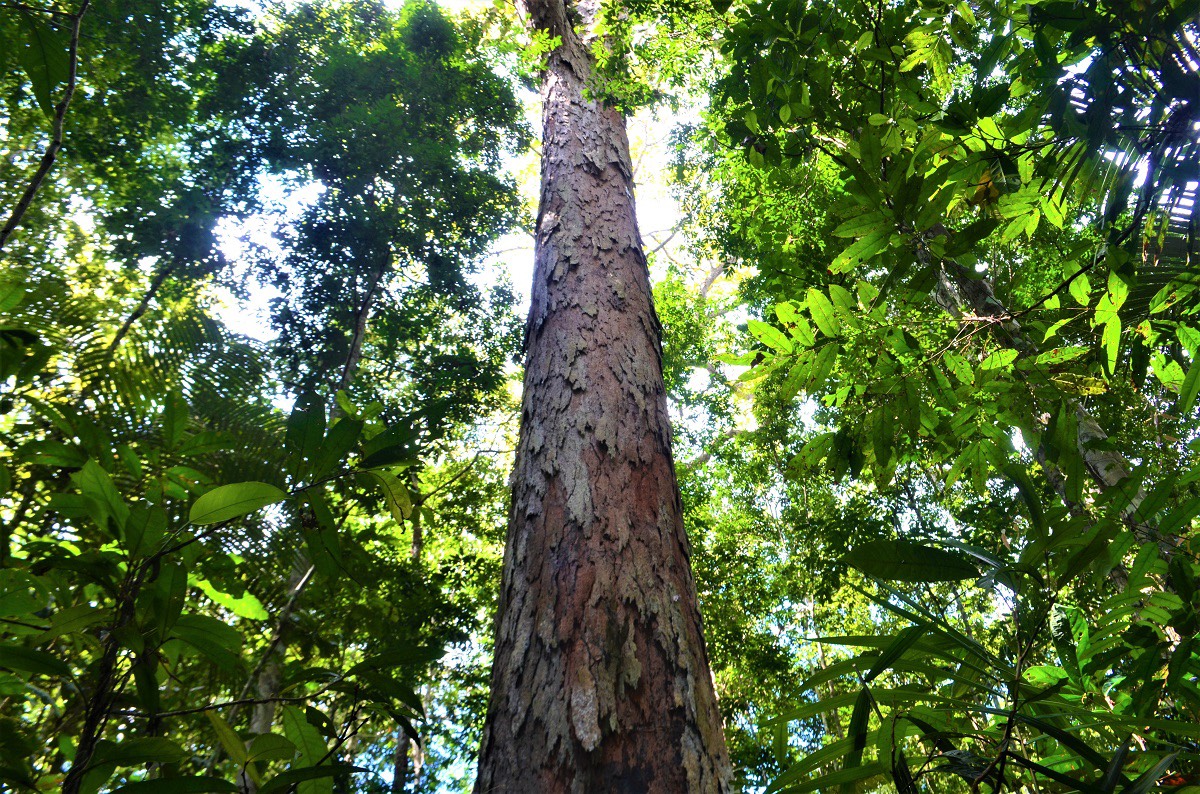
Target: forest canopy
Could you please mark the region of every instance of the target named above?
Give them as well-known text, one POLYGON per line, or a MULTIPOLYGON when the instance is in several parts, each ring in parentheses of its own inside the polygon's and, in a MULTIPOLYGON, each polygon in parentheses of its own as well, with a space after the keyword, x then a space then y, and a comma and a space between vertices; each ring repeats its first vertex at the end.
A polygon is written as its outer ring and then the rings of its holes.
POLYGON ((560 790, 555 764, 573 769, 573 789, 783 792, 1200 792, 1200 281, 1195 210, 1200 181, 1200 0, 734 0, 580 4, 558 0, 442 7, 431 1, 0 0, 0 792, 467 792, 528 752, 532 790, 560 790), (631 187, 669 188, 678 205, 671 229, 642 243, 631 187), (670 167, 649 173, 624 128, 637 115, 669 136, 670 167), (631 720, 665 715, 684 751, 664 751, 631 720), (541 157, 541 197, 533 203, 522 165, 541 157), (511 278, 535 249, 534 288, 511 278), (269 330, 249 336, 237 320, 258 311, 269 330))

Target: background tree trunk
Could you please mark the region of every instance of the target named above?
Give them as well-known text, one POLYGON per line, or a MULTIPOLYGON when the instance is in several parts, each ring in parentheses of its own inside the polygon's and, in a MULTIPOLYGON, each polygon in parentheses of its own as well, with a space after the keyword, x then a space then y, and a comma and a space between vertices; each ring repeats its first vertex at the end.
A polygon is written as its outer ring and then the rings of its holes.
MULTIPOLYGON (((672 456, 661 364, 660 329, 653 307, 645 257, 635 217, 628 143, 621 114, 583 96, 592 71, 587 49, 570 22, 562 0, 528 0, 523 9, 533 27, 562 38, 543 76, 544 128, 532 306, 528 322, 524 400, 498 618, 491 698, 481 749, 476 792, 727 792, 729 763, 700 624, 672 456)), ((588 8, 571 9, 586 33, 588 8)))

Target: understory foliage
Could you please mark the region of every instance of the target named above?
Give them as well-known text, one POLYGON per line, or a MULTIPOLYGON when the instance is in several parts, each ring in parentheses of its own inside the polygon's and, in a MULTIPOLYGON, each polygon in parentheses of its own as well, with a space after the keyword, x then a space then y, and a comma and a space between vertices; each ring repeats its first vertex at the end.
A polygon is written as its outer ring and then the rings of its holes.
MULTIPOLYGON (((740 692, 761 694, 726 715, 743 717, 731 739, 746 778, 776 791, 1137 791, 1195 785, 1200 764, 1199 568, 1193 521, 1200 509, 1196 422, 1200 342, 1193 210, 1199 176, 1200 81, 1196 3, 832 3, 781 0, 720 7, 710 109, 682 146, 679 165, 700 255, 734 277, 748 345, 717 357, 755 415, 714 447, 706 477, 722 481, 692 529, 719 554, 735 536, 713 525, 731 505, 776 566, 751 570, 756 594, 781 594, 750 623, 793 652, 791 663, 773 669, 747 644, 723 654, 740 692), (778 669, 771 687, 740 670, 778 669)), ((721 588, 712 601, 747 604, 748 596, 721 588)), ((729 307, 713 306, 709 318, 730 328, 729 307)))
MULTIPOLYGON (((675 183, 686 241, 650 253, 683 502, 706 638, 738 785, 748 791, 1127 792, 1200 790, 1200 399, 1200 294, 1194 211, 1200 174, 1200 0, 652 2, 600 4, 595 95, 623 109, 689 103, 675 137, 675 183)), ((431 4, 324 0, 259 8, 210 0, 0 4, 0 259, 0 789, 52 791, 424 791, 468 789, 487 692, 490 638, 503 541, 521 331, 511 287, 482 269, 488 249, 527 219, 505 165, 530 142, 511 76, 528 79, 554 42, 522 42, 505 10, 452 20, 431 4), (249 298, 263 306, 264 333, 238 333, 228 306, 249 298)))
POLYGON ((3 206, 15 208, 63 120, 66 143, 2 254, 0 350, 3 542, 0 546, 0 781, 4 788, 71 791, 365 791, 436 785, 471 739, 472 721, 452 712, 479 713, 486 662, 469 639, 486 635, 504 506, 497 419, 511 410, 505 380, 519 337, 509 289, 477 287, 472 277, 487 246, 521 217, 513 188, 498 163, 525 138, 512 89, 480 55, 478 25, 454 23, 431 4, 313 3, 251 13, 204 0, 0 9, 5 109, 3 206), (217 320, 228 295, 270 294, 271 342, 240 335, 217 320))

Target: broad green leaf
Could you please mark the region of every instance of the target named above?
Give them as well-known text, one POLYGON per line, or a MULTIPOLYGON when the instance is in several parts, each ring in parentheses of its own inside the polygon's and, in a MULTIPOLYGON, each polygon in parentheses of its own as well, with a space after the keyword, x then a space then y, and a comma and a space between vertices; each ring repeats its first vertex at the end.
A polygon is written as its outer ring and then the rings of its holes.
POLYGON ((64 31, 49 25, 42 14, 21 14, 26 24, 26 44, 20 55, 21 66, 29 78, 38 104, 47 117, 54 118, 56 102, 53 93, 57 86, 69 79, 69 42, 64 31))
MULTIPOLYGON (((1068 289, 1069 293, 1072 297, 1080 306, 1085 307, 1089 306, 1091 288, 1086 274, 1081 274, 1074 278, 1069 285, 1068 289)), ((1077 264, 1074 270, 1078 271, 1077 264)))
POLYGON ((136 504, 131 507, 125 530, 124 546, 133 558, 142 558, 152 555, 159 547, 166 533, 168 521, 166 510, 159 505, 136 504))
POLYGON ((1051 634, 1055 648, 1063 668, 1074 683, 1081 684, 1081 656, 1086 657, 1088 636, 1086 622, 1079 609, 1057 603, 1051 613, 1050 622, 1051 634))
POLYGON ((365 671, 387 669, 406 666, 416 666, 440 660, 445 654, 445 649, 438 647, 426 647, 419 646, 408 648, 391 650, 369 657, 354 665, 346 672, 346 676, 352 676, 365 671))
MULTIPOLYGON (((282 721, 285 734, 298 750, 298 762, 301 766, 315 767, 326 759, 327 745, 317 728, 307 721, 304 711, 294 706, 285 706, 282 711, 282 721)), ((323 775, 318 775, 299 786, 301 794, 327 794, 332 791, 332 781, 323 775)))
POLYGON ((908 627, 901 631, 875 662, 864 678, 865 682, 870 683, 899 659, 915 644, 924 636, 928 629, 925 623, 908 627))
POLYGON ((831 301, 837 308, 845 310, 846 313, 851 314, 857 310, 857 303, 852 293, 843 287, 837 284, 829 284, 828 289, 831 301))
POLYGON ((240 617, 252 620, 267 620, 269 615, 262 603, 257 597, 247 591, 240 597, 236 597, 218 590, 209 582, 204 579, 196 579, 194 584, 216 603, 224 607, 240 617))
POLYGON ((814 322, 822 333, 829 338, 835 338, 839 332, 839 326, 836 312, 828 297, 823 293, 814 288, 809 288, 807 292, 807 305, 814 322))
POLYGON ((185 614, 177 620, 172 630, 172 635, 191 645, 213 661, 224 670, 232 672, 241 665, 240 653, 243 641, 241 633, 236 629, 222 621, 205 615, 193 614, 185 614))
POLYGON ((190 519, 193 524, 200 525, 220 523, 252 513, 262 508, 285 500, 289 496, 286 492, 271 484, 253 481, 220 486, 199 497, 192 506, 190 513, 190 519))
MULTIPOLYGON (((861 765, 862 755, 867 743, 868 729, 872 708, 875 704, 869 688, 864 686, 860 691, 856 699, 848 729, 848 736, 852 741, 850 750, 843 761, 843 771, 848 771, 861 765)), ((846 785, 848 781, 843 783, 842 794, 848 794, 853 788, 846 785)))
POLYGON ((80 604, 57 612, 51 617, 49 629, 33 638, 35 643, 41 644, 66 634, 77 632, 97 624, 108 618, 110 614, 109 610, 97 608, 88 604, 80 604))
POLYGON ((0 645, 0 668, 21 672, 53 676, 71 676, 71 670, 68 665, 56 657, 47 652, 29 649, 24 647, 5 643, 0 645))
POLYGON ((832 342, 827 342, 820 347, 810 368, 808 381, 805 388, 810 392, 814 392, 823 387, 832 372, 840 351, 840 346, 832 342))
MULTIPOLYGON (((1087 354, 1088 349, 1081 346, 1071 346, 1073 347, 1058 348, 1039 354, 1036 359, 1037 364, 1056 365, 1066 363, 1087 354)), ((1046 338, 1050 338, 1052 332, 1048 332, 1046 338)), ((1051 331, 1056 330, 1052 327, 1051 331)))
POLYGON ((900 540, 881 540, 861 544, 842 557, 846 563, 868 575, 885 580, 919 582, 953 581, 979 577, 979 572, 972 563, 960 555, 947 551, 900 540))
POLYGON ((848 272, 860 264, 868 261, 887 248, 892 232, 892 225, 888 224, 883 227, 875 229, 846 248, 834 259, 829 268, 830 272, 837 274, 848 272))
POLYGON ((1017 358, 1018 352, 1012 349, 997 350, 988 355, 979 365, 980 371, 986 371, 1005 368, 1012 364, 1017 358))
MULTIPOLYGON (((1069 317, 1057 321, 1050 325, 1044 335, 1042 342, 1044 344, 1056 336, 1059 330, 1070 322, 1075 318, 1069 317)), ((1041 361, 1041 357, 1039 355, 1039 362, 1041 361)), ((1049 351, 1052 353, 1056 351, 1049 351)))
POLYGON ((222 747, 229 756, 240 766, 244 766, 248 759, 246 746, 228 722, 214 710, 209 710, 204 712, 215 731, 222 747))
POLYGON ((79 471, 72 474, 71 478, 79 492, 87 498, 91 508, 89 512, 102 530, 107 531, 110 518, 115 523, 118 538, 123 538, 130 510, 107 472, 93 460, 88 460, 79 471))
POLYGON ((317 570, 324 576, 336 580, 344 569, 342 549, 337 529, 321 496, 314 492, 308 492, 306 499, 319 519, 317 522, 309 521, 301 521, 301 529, 310 557, 317 570), (323 513, 325 519, 320 521, 323 513))
POLYGON ((801 344, 806 348, 810 348, 816 343, 817 338, 812 331, 812 327, 807 320, 798 314, 796 318, 796 323, 792 323, 791 332, 792 338, 801 344))
POLYGON ((294 769, 283 773, 271 779, 258 789, 259 794, 275 794, 288 791, 299 784, 299 791, 303 794, 308 790, 305 785, 306 782, 324 785, 326 790, 332 791, 332 780, 327 780, 336 776, 364 773, 370 773, 369 769, 343 764, 324 764, 320 766, 294 769))
POLYGON ((757 320, 749 320, 746 327, 753 336, 773 350, 784 353, 792 353, 793 345, 790 339, 781 331, 768 323, 757 320))
POLYGON ((289 454, 296 460, 292 468, 293 472, 303 471, 300 462, 312 463, 320 448, 326 429, 326 418, 324 406, 315 396, 309 395, 297 400, 296 404, 288 418, 286 434, 286 444, 289 454))
POLYGON ((1040 536, 1044 536, 1047 530, 1041 500, 1033 483, 1024 467, 1016 463, 1006 463, 999 467, 1006 477, 1016 486, 1021 497, 1027 506, 1031 521, 1040 536))
POLYGON ((848 238, 862 237, 881 230, 891 231, 892 221, 881 212, 873 211, 850 219, 842 223, 834 230, 833 235, 837 237, 848 238))
POLYGON ((1105 370, 1111 378, 1116 371, 1120 348, 1121 329, 1122 327, 1120 319, 1114 313, 1104 325, 1102 337, 1102 342, 1105 353, 1105 370))
POLYGON ((45 608, 51 602, 51 594, 44 581, 25 571, 14 569, 0 569, 0 618, 30 615, 45 608))
POLYGON ((1200 392, 1200 352, 1200 348, 1191 352, 1191 363, 1188 368, 1186 375, 1180 387, 1178 400, 1176 406, 1177 413, 1181 416, 1188 416, 1195 404, 1197 396, 1200 392))
POLYGON ((402 526, 412 513, 413 507, 407 486, 396 476, 384 470, 373 470, 365 473, 379 485, 384 495, 385 500, 395 521, 402 526))
POLYGON ((887 769, 881 762, 872 763, 832 772, 809 782, 792 786, 779 790, 781 794, 803 794, 816 791, 824 792, 836 787, 854 783, 887 774, 887 769))
POLYGON ((297 747, 293 742, 283 736, 271 733, 257 735, 251 742, 247 752, 247 760, 251 762, 258 761, 291 761, 297 752, 297 747))
POLYGON ((119 766, 132 766, 150 763, 175 763, 183 759, 187 754, 178 743, 162 737, 144 737, 130 739, 117 743, 106 744, 96 752, 91 765, 112 764, 119 766))
POLYGON ((980 131, 983 135, 989 139, 989 144, 997 149, 1006 139, 1006 137, 992 117, 988 116, 979 119, 978 123, 980 131))
POLYGON ((238 788, 233 782, 215 777, 169 777, 131 783, 114 790, 112 794, 203 794, 207 792, 238 792, 238 788))
POLYGON ((347 456, 358 440, 364 427, 364 421, 344 416, 332 424, 327 431, 312 467, 312 476, 318 478, 325 477, 337 467, 345 462, 347 456))

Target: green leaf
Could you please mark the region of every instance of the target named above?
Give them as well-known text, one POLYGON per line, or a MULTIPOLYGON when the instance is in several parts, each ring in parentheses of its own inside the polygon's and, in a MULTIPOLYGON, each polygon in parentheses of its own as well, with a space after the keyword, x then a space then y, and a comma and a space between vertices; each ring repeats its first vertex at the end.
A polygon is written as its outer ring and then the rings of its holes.
POLYGON ((845 249, 834 259, 829 268, 830 272, 837 274, 848 272, 860 264, 868 261, 887 248, 892 232, 892 225, 889 223, 873 230, 865 236, 857 240, 845 249))
MULTIPOLYGON (((287 706, 283 708, 282 719, 285 734, 294 744, 299 752, 299 764, 320 769, 328 767, 316 767, 326 756, 328 748, 324 739, 317 728, 307 721, 304 711, 294 706, 287 706)), ((327 775, 317 775, 300 786, 300 794, 329 794, 332 790, 332 781, 325 779, 327 775)), ((266 786, 259 791, 267 791, 266 786)))
POLYGON ((986 357, 979 365, 980 371, 986 371, 1006 368, 1012 364, 1016 359, 1018 355, 1018 351, 1011 349, 1002 349, 993 352, 986 357))
POLYGON ((329 428, 312 467, 312 475, 317 478, 325 477, 337 466, 345 461, 347 456, 358 440, 364 426, 363 421, 343 416, 329 428))
POLYGON ((101 622, 109 616, 109 611, 97 608, 87 604, 80 604, 57 612, 52 616, 49 629, 33 638, 35 643, 42 644, 63 635, 77 632, 101 622))
POLYGON ((22 67, 31 81, 34 95, 40 107, 49 118, 54 119, 56 109, 52 93, 57 85, 69 80, 69 41, 63 32, 48 25, 41 15, 23 14, 26 25, 26 46, 22 49, 20 59, 22 67))
POLYGON ((781 790, 781 794, 804 794, 815 791, 828 791, 837 786, 845 785, 887 774, 887 767, 877 761, 872 763, 830 773, 807 783, 791 786, 781 790))
POLYGON ((1000 148, 998 144, 1005 141, 1006 137, 1000 129, 995 120, 989 116, 978 119, 978 124, 980 132, 986 137, 990 139, 989 142, 994 148, 1000 148))
POLYGON ((1008 479, 1016 486, 1021 497, 1028 509, 1031 521, 1041 537, 1045 535, 1047 528, 1040 498, 1024 467, 1016 463, 1006 463, 1000 469, 1008 479))
POLYGON ((809 288, 807 292, 807 303, 810 314, 818 328, 826 337, 835 338, 839 332, 837 315, 832 303, 823 293, 814 288, 809 288))
POLYGON ((312 507, 314 514, 318 516, 318 522, 301 521, 301 530, 312 561, 316 568, 322 575, 332 579, 338 578, 344 569, 342 549, 338 533, 322 497, 315 492, 310 491, 306 495, 306 499, 312 507))
POLYGON ((126 549, 133 558, 149 557, 158 547, 166 533, 168 518, 165 509, 158 505, 135 504, 131 507, 129 517, 126 523, 124 545, 126 549))
MULTIPOLYGON (((860 691, 856 699, 848 729, 848 735, 852 742, 850 750, 843 761, 843 771, 847 771, 860 766, 863 752, 867 742, 867 733, 872 707, 874 703, 870 689, 864 686, 860 691)), ((847 786, 848 781, 842 785, 844 794, 848 794, 851 788, 847 786)))
POLYGON ((293 742, 283 736, 272 733, 265 733, 257 736, 252 740, 247 752, 247 760, 251 762, 258 761, 290 761, 296 756, 297 748, 293 742))
POLYGON ((1105 772, 1099 786, 1100 791, 1104 794, 1111 794, 1122 779, 1122 769, 1131 747, 1132 737, 1128 737, 1121 744, 1105 772))
POLYGON ((173 636, 191 645, 213 661, 224 670, 233 671, 241 664, 240 653, 243 640, 241 632, 224 622, 210 616, 195 614, 185 614, 177 620, 172 631, 173 636))
POLYGON ((373 470, 365 473, 372 479, 379 484, 390 511, 395 521, 401 525, 409 518, 413 510, 413 506, 407 486, 396 476, 384 470, 373 470))
POLYGON ((885 229, 890 231, 892 224, 891 220, 880 211, 873 211, 847 220, 840 224, 833 232, 833 236, 845 238, 858 238, 885 229))
POLYGON ((925 623, 911 626, 901 631, 875 662, 863 680, 868 683, 872 681, 886 670, 926 634, 928 627, 925 623))
POLYGON ((117 538, 123 538, 130 511, 108 473, 96 461, 88 459, 79 471, 71 474, 71 478, 76 487, 87 499, 90 507, 89 512, 101 530, 109 531, 108 523, 110 519, 116 524, 117 538))
POLYGON ((166 562, 162 566, 152 589, 153 596, 154 621, 161 637, 166 637, 169 630, 174 626, 182 611, 187 591, 187 571, 180 562, 166 562))
POLYGON ((229 756, 233 760, 240 766, 244 766, 247 762, 248 758, 246 746, 226 720, 214 710, 204 712, 217 734, 218 739, 222 747, 229 756))
MULTIPOLYGON (((1091 289, 1087 275, 1083 274, 1078 276, 1072 280, 1068 288, 1069 293, 1072 297, 1080 306, 1085 307, 1089 305, 1091 289)), ((1079 268, 1076 264, 1073 269, 1077 272, 1079 268)), ((1070 272, 1066 275, 1070 277, 1070 272)))
POLYGON ((292 470, 297 473, 303 470, 301 462, 312 463, 320 449, 326 428, 326 418, 324 406, 314 395, 307 395, 297 400, 294 408, 288 419, 285 440, 288 452, 295 460, 292 470))
POLYGON ((1176 406, 1177 413, 1181 416, 1188 416, 1195 404, 1197 396, 1200 392, 1200 349, 1196 349, 1191 352, 1191 363, 1179 391, 1179 396, 1176 406))
POLYGON ((1080 642, 1086 643, 1087 627, 1081 612, 1076 608, 1057 603, 1051 613, 1050 625, 1053 642, 1063 668, 1072 681, 1078 685, 1082 683, 1081 676, 1080 651, 1086 652, 1086 647, 1080 648, 1080 642))
POLYGON ((307 765, 314 766, 325 757, 328 748, 318 729, 307 721, 304 711, 295 706, 285 706, 282 711, 282 722, 286 736, 295 746, 299 754, 300 763, 307 765))
POLYGON ((1158 780, 1169 770, 1179 753, 1172 753, 1162 759, 1153 767, 1145 772, 1130 784, 1122 789, 1121 794, 1144 794, 1157 788, 1158 780))
POLYGON ((6 644, 0 644, 0 668, 43 675, 69 677, 72 671, 68 665, 56 657, 46 652, 29 649, 21 646, 6 644))
POLYGON ((262 603, 257 597, 247 591, 239 598, 218 590, 209 582, 203 579, 197 579, 194 584, 200 589, 213 601, 231 611, 237 616, 252 620, 267 620, 269 615, 262 603))
MULTIPOLYGON (((1036 359, 1037 364, 1057 365, 1069 362, 1084 355, 1088 352, 1087 348, 1080 346, 1074 346, 1072 347, 1058 348, 1039 354, 1036 359)), ((1060 324, 1056 323, 1047 333, 1046 338, 1048 339, 1060 324)))
POLYGON ((392 669, 399 666, 415 666, 438 661, 445 655, 445 650, 440 647, 413 647, 388 651, 369 657, 354 665, 346 672, 346 676, 352 676, 365 671, 385 669, 392 669))
POLYGON ((1106 354, 1105 361, 1105 370, 1110 378, 1115 374, 1119 356, 1121 332, 1122 325, 1120 319, 1115 314, 1105 323, 1102 335, 1102 344, 1106 354))
POLYGON ((766 322, 751 319, 747 324, 748 331, 756 338, 770 348, 778 352, 789 353, 793 351, 792 341, 778 329, 766 322))
POLYGON ((31 615, 44 609, 51 601, 51 595, 45 583, 40 579, 25 571, 10 569, 0 569, 0 617, 11 617, 31 615))
POLYGON ((901 540, 880 540, 859 545, 843 557, 843 561, 866 574, 881 579, 897 581, 921 582, 954 581, 979 577, 979 571, 966 558, 954 553, 901 540))
MULTIPOLYGON (((258 789, 259 794, 273 794, 290 790, 293 786, 311 781, 315 781, 336 776, 371 772, 365 768, 343 764, 329 764, 320 766, 289 770, 273 778, 258 789)), ((328 790, 332 790, 332 781, 328 781, 328 790)), ((300 791, 304 792, 305 788, 301 786, 300 791)))
POLYGON ((115 764, 119 766, 134 766, 149 763, 175 763, 183 759, 188 754, 175 742, 162 737, 145 737, 126 740, 115 744, 107 744, 98 749, 89 767, 105 764, 115 764))
POLYGON ((220 486, 199 497, 192 506, 190 513, 190 519, 193 524, 202 525, 219 523, 243 516, 256 511, 266 506, 280 502, 288 498, 288 494, 277 487, 266 483, 253 481, 220 486))
POLYGON ((234 783, 220 778, 212 777, 169 777, 131 783, 114 790, 112 794, 202 794, 206 792, 238 792, 238 788, 234 783))

